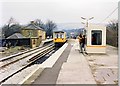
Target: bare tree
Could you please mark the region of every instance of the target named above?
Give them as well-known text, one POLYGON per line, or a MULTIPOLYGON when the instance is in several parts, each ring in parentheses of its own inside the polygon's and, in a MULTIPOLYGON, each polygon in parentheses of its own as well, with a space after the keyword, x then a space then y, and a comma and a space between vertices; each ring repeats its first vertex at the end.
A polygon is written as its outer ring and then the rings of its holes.
POLYGON ((113 20, 112 22, 111 20, 107 26, 107 28, 112 29, 112 30, 117 31, 118 29, 118 21, 113 20))
POLYGON ((53 22, 54 21, 48 20, 45 26, 46 34, 46 35, 50 37, 51 36, 52 36, 54 28, 55 29, 57 29, 57 25, 53 22))
POLYGON ((22 26, 17 23, 19 22, 17 22, 11 17, 8 22, 8 24, 4 25, 2 28, 2 33, 5 37, 5 38, 15 33, 20 33, 21 32, 21 28, 22 26))
POLYGON ((116 20, 109 22, 109 24, 107 26, 107 44, 111 44, 110 45, 118 47, 118 21, 114 21, 116 20))
POLYGON ((15 33, 20 33, 21 32, 21 28, 22 26, 18 24, 14 24, 9 27, 6 25, 5 24, 2 28, 2 33, 5 37, 5 38, 15 33))
POLYGON ((40 19, 36 19, 34 22, 35 25, 45 30, 45 25, 40 19))

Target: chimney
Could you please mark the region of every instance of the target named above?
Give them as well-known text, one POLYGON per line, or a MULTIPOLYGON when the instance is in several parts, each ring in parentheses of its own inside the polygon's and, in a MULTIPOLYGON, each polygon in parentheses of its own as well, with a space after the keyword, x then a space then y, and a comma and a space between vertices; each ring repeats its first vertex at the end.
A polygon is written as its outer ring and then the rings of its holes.
POLYGON ((31 21, 31 24, 34 24, 34 21, 31 21))

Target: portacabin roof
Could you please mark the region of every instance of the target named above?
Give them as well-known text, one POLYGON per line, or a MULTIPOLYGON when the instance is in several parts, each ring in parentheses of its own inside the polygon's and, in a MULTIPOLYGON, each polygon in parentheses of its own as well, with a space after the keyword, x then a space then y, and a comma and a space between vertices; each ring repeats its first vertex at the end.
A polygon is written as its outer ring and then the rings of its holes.
POLYGON ((56 33, 60 33, 58 32, 64 33, 64 31, 54 31, 56 33))

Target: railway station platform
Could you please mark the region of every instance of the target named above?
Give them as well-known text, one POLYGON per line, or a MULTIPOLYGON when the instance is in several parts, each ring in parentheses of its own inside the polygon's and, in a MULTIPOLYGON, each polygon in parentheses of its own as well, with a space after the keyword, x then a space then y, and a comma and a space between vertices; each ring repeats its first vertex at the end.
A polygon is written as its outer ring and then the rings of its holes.
POLYGON ((46 68, 38 77, 32 84, 96 84, 96 83, 92 74, 91 70, 87 61, 83 54, 79 52, 79 46, 77 41, 71 41, 66 48, 62 54, 52 68, 46 68))
POLYGON ((78 46, 77 41, 72 47, 68 57, 67 62, 64 62, 59 73, 59 74, 56 84, 89 84, 87 83, 92 84, 96 84, 96 83, 92 74, 91 70, 87 61, 83 54, 79 52, 79 44, 78 46))

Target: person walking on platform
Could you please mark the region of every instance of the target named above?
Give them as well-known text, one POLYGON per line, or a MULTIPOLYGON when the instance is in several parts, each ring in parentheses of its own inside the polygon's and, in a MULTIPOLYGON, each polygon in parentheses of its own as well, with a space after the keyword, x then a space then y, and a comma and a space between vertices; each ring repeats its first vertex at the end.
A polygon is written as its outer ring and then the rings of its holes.
POLYGON ((82 47, 86 53, 86 47, 85 46, 86 42, 86 38, 85 35, 83 35, 82 40, 82 47))
POLYGON ((79 40, 80 52, 82 53, 83 52, 82 47, 83 43, 82 45, 82 35, 80 34, 78 38, 79 40))

